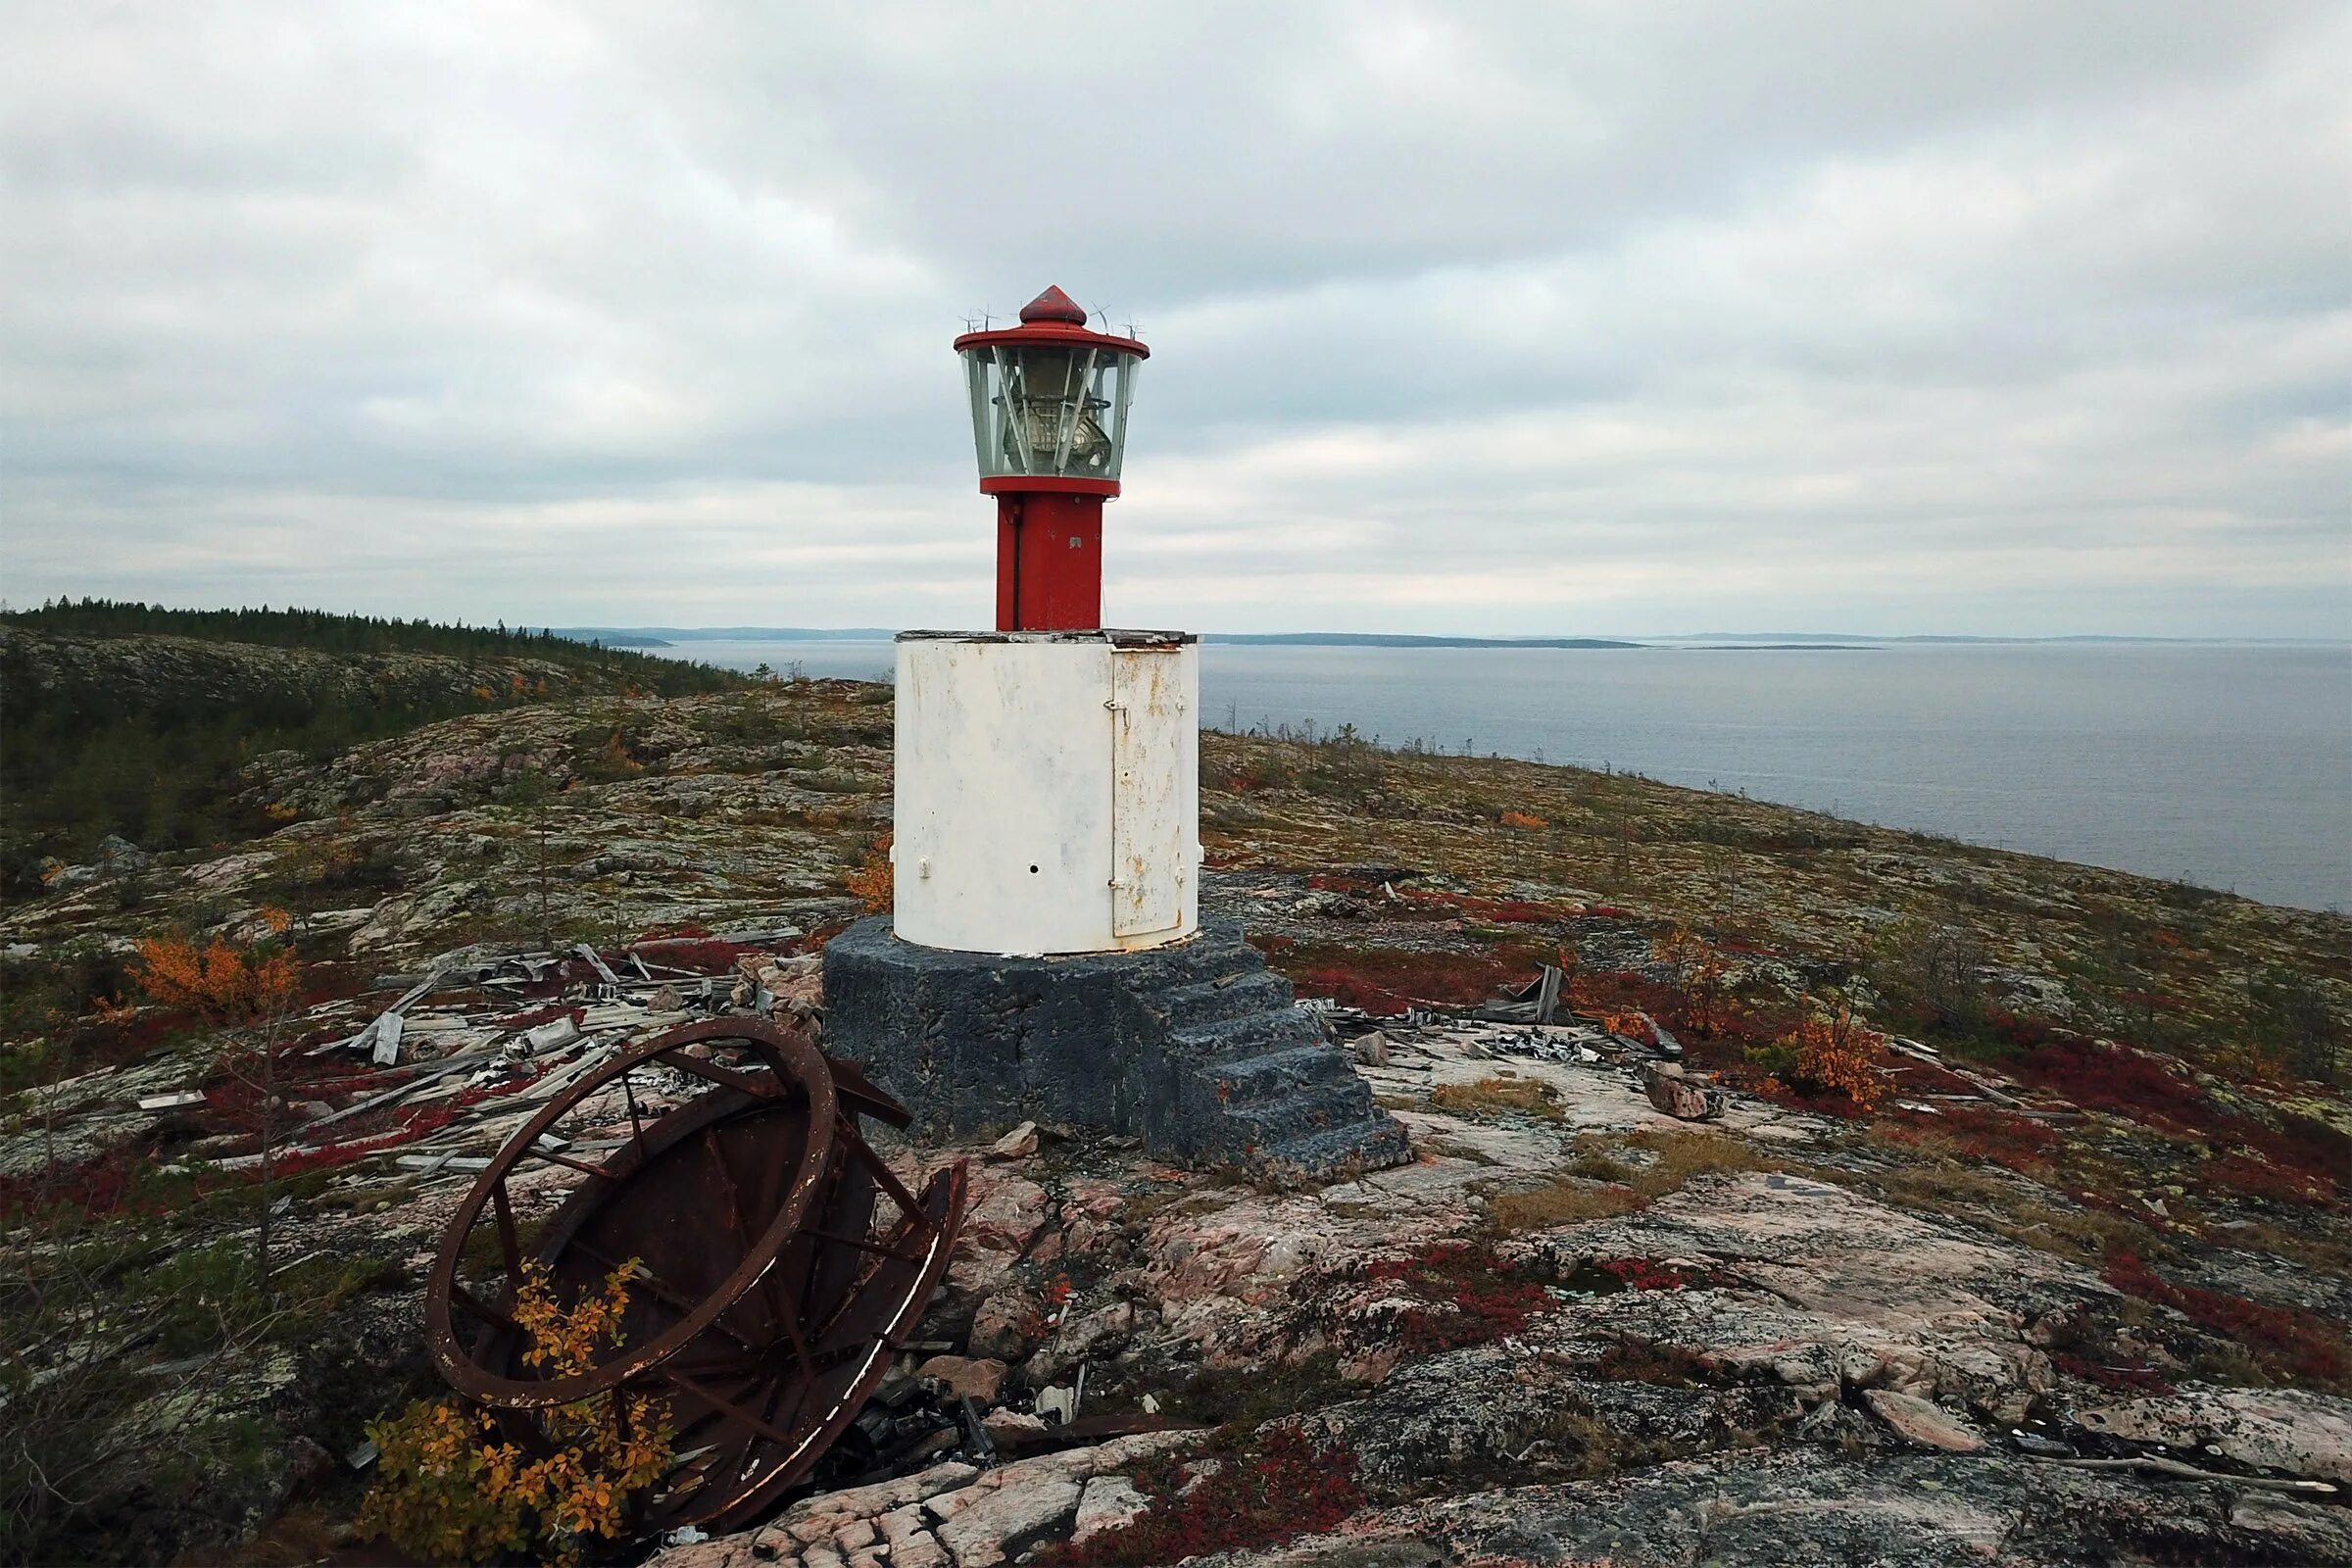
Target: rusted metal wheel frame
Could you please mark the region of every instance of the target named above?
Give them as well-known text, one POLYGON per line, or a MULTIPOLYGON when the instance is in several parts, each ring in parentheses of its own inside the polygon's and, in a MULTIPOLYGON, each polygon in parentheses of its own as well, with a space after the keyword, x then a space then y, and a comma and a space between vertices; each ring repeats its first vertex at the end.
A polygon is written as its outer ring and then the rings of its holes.
MULTIPOLYGON (((695 1494, 658 1512, 663 1528, 690 1523, 736 1528, 753 1521, 807 1476, 862 1409, 920 1318, 948 1265, 966 1200, 967 1170, 960 1160, 934 1173, 919 1195, 909 1190, 862 1136, 861 1115, 905 1128, 911 1116, 851 1062, 828 1061, 803 1034, 757 1019, 723 1018, 686 1025, 627 1049, 567 1089, 510 1138, 454 1213, 427 1287, 427 1347, 452 1387, 497 1413, 501 1429, 531 1452, 545 1447, 535 1411, 658 1384, 699 1405, 741 1434, 732 1475, 703 1471, 695 1494), (524 1336, 510 1311, 524 1262, 504 1184, 522 1160, 538 1157, 589 1176, 565 1198, 532 1241, 531 1259, 552 1267, 572 1248, 588 1249, 579 1233, 628 1181, 686 1142, 804 1091, 808 1124, 784 1201, 735 1269, 697 1306, 652 1278, 649 1293, 684 1317, 668 1329, 584 1374, 547 1380, 505 1376, 524 1336), (717 1396, 669 1362, 715 1331, 743 1343, 722 1321, 728 1310, 781 1267, 793 1273, 782 1322, 794 1353, 772 1388, 806 1390, 776 1424, 735 1399, 717 1396), (767 1060, 768 1072, 752 1074, 684 1055, 667 1064, 711 1082, 715 1088, 649 1121, 639 1112, 628 1074, 695 1043, 740 1041, 767 1060), (629 1106, 632 1140, 596 1166, 535 1146, 545 1131, 618 1080, 629 1106), (456 1274, 486 1206, 494 1212, 505 1255, 507 1288, 491 1304, 473 1299, 456 1274), (829 1249, 876 1259, 868 1266, 824 1265, 841 1282, 805 1304, 830 1300, 816 1318, 802 1318, 799 1299, 829 1249), (873 1200, 884 1194, 900 1213, 880 1237, 868 1232, 873 1200), (834 1200, 855 1167, 867 1196, 837 1214, 834 1200), (458 1305, 480 1322, 469 1352, 458 1349, 458 1305), (806 1397, 854 1366, 819 1412, 808 1409, 806 1397), (789 1250, 805 1236, 812 1247, 795 1265, 789 1250)), ((618 1263, 587 1250, 588 1259, 608 1268, 618 1263)))
POLYGON ((429 1277, 424 1304, 427 1349, 440 1372, 461 1394, 483 1404, 514 1409, 545 1408, 611 1393, 687 1347, 759 1282, 801 1228, 827 1169, 840 1115, 830 1066, 807 1036, 752 1019, 714 1019, 686 1025, 626 1049, 561 1094, 515 1132, 482 1172, 453 1216, 429 1277), (619 1185, 644 1159, 644 1125, 627 1079, 635 1068, 678 1053, 688 1045, 718 1039, 743 1041, 768 1059, 771 1071, 760 1076, 678 1054, 664 1064, 755 1100, 779 1100, 796 1089, 807 1095, 808 1126, 802 1158, 774 1217, 727 1278, 673 1327, 586 1372, 550 1379, 514 1379, 484 1369, 461 1348, 453 1313, 459 1305, 485 1324, 513 1328, 510 1306, 523 1264, 506 1190, 507 1179, 522 1161, 533 1157, 579 1170, 592 1180, 619 1185), (628 1098, 633 1139, 600 1167, 535 1146, 557 1121, 618 1080, 628 1098), (456 1278, 463 1253, 486 1207, 494 1209, 506 1256, 509 1289, 499 1301, 484 1303, 474 1299, 456 1278))
MULTIPOLYGON (((731 1501, 695 1520, 732 1530, 748 1524, 808 1474, 863 1408, 922 1316, 950 1262, 954 1243, 960 1231, 967 1191, 967 1164, 960 1160, 935 1173, 919 1198, 907 1192, 853 1128, 854 1152, 869 1160, 903 1214, 878 1248, 901 1261, 909 1261, 901 1249, 918 1233, 927 1237, 914 1273, 891 1318, 873 1333, 865 1348, 862 1364, 824 1416, 808 1429, 795 1447, 777 1459, 731 1501)), ((818 1331, 817 1339, 829 1338, 841 1322, 839 1318, 818 1331)), ((845 1315, 861 1304, 855 1291, 842 1309, 845 1315)))

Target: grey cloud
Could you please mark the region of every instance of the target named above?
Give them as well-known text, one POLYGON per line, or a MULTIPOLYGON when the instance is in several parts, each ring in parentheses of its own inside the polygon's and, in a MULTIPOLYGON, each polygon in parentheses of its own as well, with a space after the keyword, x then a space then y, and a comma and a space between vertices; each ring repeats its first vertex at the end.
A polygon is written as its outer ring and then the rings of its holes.
POLYGON ((2352 21, 2331 5, 970 7, 561 7, 517 2, 454 10, 253 5, 27 11, 0 75, 0 559, 10 599, 81 591, 581 621, 950 622, 986 616, 988 532, 947 340, 973 308, 1004 313, 1054 280, 1153 341, 1109 555, 1114 614, 1214 628, 1625 629, 1729 624, 2345 634, 2352 596, 2352 122, 2338 90, 2352 21))

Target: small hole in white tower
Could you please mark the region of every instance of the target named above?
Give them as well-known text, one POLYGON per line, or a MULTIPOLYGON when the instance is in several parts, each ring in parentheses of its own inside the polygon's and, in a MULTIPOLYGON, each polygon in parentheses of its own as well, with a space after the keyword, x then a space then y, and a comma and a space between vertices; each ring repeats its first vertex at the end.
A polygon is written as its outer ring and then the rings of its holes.
POLYGON ((1037 874, 1040 869, 1038 864, 1034 863, 1030 865, 1029 869, 1032 874, 1037 874))

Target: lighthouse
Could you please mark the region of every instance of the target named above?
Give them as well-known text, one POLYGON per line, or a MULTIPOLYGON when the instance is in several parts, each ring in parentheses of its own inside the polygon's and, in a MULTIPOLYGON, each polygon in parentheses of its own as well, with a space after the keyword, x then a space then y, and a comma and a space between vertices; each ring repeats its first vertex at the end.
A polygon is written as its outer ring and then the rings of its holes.
POLYGON ((1231 921, 1200 921, 1198 638, 1191 633, 1103 626, 1104 506, 1118 496, 1143 342, 1089 329, 1089 314, 1055 286, 1023 307, 1016 324, 957 336, 980 491, 996 504, 995 629, 901 632, 896 644, 893 909, 855 924, 825 948, 827 1052, 859 1063, 934 1136, 991 1135, 1025 1119, 1136 1136, 1157 1157, 1315 1177, 1381 1168, 1411 1157, 1403 1127, 1374 1105, 1369 1087, 1231 921))
POLYGON ((1087 330, 1087 313, 1054 285, 1022 308, 1017 327, 965 333, 954 345, 963 364, 982 493, 996 498, 998 514, 997 629, 1004 632, 1093 629, 1102 625, 1102 527, 1104 502, 1116 498, 1136 371, 1150 352, 1140 341, 1087 330))
POLYGON ((996 631, 908 633, 898 639, 894 864, 896 935, 933 948, 1008 955, 1134 952, 1185 939, 1198 929, 1198 642, 1190 634, 1102 628, 1103 507, 1116 496, 1137 370, 1150 352, 1140 341, 1088 330, 1086 313, 1054 286, 1022 309, 1018 325, 956 338, 966 385, 981 492, 997 504, 996 631))

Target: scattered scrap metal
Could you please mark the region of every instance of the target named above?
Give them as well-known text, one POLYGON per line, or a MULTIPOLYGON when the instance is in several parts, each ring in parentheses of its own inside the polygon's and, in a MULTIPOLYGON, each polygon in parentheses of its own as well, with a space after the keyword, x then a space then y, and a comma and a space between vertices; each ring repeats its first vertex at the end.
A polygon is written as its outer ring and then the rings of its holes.
MULTIPOLYGON (((1655 1109, 1685 1121, 1717 1121, 1730 1107, 1733 1096, 1706 1077, 1685 1071, 1683 1044, 1666 1026, 1641 1011, 1606 1020, 1577 1013, 1563 1004, 1564 977, 1559 969, 1545 964, 1532 982, 1470 1007, 1446 1007, 1424 1003, 1396 1015, 1379 1015, 1311 999, 1300 1004, 1320 1015, 1361 1067, 1388 1068, 1421 1053, 1418 1040, 1467 1042, 1494 1055, 1544 1061, 1615 1066, 1635 1076, 1655 1109)), ((2081 1120, 2081 1110, 2050 1096, 2032 1105, 1921 1042, 1897 1036, 1888 1039, 1887 1050, 1962 1086, 1960 1093, 1924 1092, 1893 1100, 1895 1108, 1929 1115, 1941 1114, 1947 1104, 1989 1103, 2038 1121, 2081 1120)))
POLYGON ((1645 1015, 1637 1015, 1640 1036, 1616 1032, 1601 1020, 1582 1018, 1562 1006, 1562 971, 1545 964, 1535 980, 1508 994, 1467 1009, 1417 1007, 1399 1015, 1379 1018, 1354 1008, 1310 1002, 1305 1004, 1321 1013, 1360 1065, 1383 1068, 1393 1066, 1393 1057, 1413 1054, 1416 1037, 1431 1035, 1474 1039, 1481 1050, 1497 1055, 1591 1065, 1606 1062, 1635 1073, 1654 1107, 1683 1121, 1708 1121, 1720 1118, 1731 1103, 1729 1094, 1698 1077, 1687 1075, 1681 1061, 1683 1048, 1671 1031, 1645 1015))
MULTIPOLYGON (((781 926, 720 936, 648 940, 623 949, 611 961, 591 948, 474 956, 446 954, 420 975, 380 977, 378 990, 403 987, 397 999, 358 1023, 347 1000, 322 1004, 301 1025, 320 1038, 284 1071, 290 1119, 271 1157, 278 1166, 324 1164, 397 1148, 396 1166, 416 1176, 480 1172, 493 1149, 532 1112, 586 1076, 621 1043, 652 1030, 739 1011, 816 1026, 817 956, 788 956, 769 951, 801 937, 796 927, 781 926), (355 1054, 375 1070, 348 1075, 338 1064, 355 1054)), ((210 1097, 193 1089, 142 1096, 138 1107, 154 1117, 202 1115, 210 1097)), ((262 1155, 199 1146, 183 1152, 222 1171, 251 1168, 262 1155)))
MULTIPOLYGON (((658 1395, 672 1410, 676 1463, 643 1506, 646 1533, 739 1528, 800 1485, 896 1468, 944 1447, 994 1457, 975 1417, 930 1379, 902 1378, 883 1389, 946 1271, 961 1223, 966 1179, 959 1161, 912 1191, 872 1149, 865 1123, 905 1127, 908 1113, 855 1067, 822 1054, 819 956, 785 953, 802 933, 784 928, 640 942, 619 950, 444 955, 420 974, 378 978, 394 1002, 361 1013, 348 999, 313 1008, 282 1074, 287 1112, 270 1156, 277 1169, 353 1164, 345 1183, 470 1181, 444 1234, 425 1292, 426 1348, 447 1380, 528 1447, 552 1408, 617 1391, 658 1395), (531 1366, 514 1308, 527 1271, 550 1282, 559 1300, 596 1290, 623 1266, 631 1275, 623 1332, 587 1373, 558 1378, 531 1366)), ((140 1081, 139 1112, 179 1129, 178 1158, 214 1169, 250 1168, 263 1158, 251 1130, 216 1132, 223 1112, 207 1091, 140 1081)))

